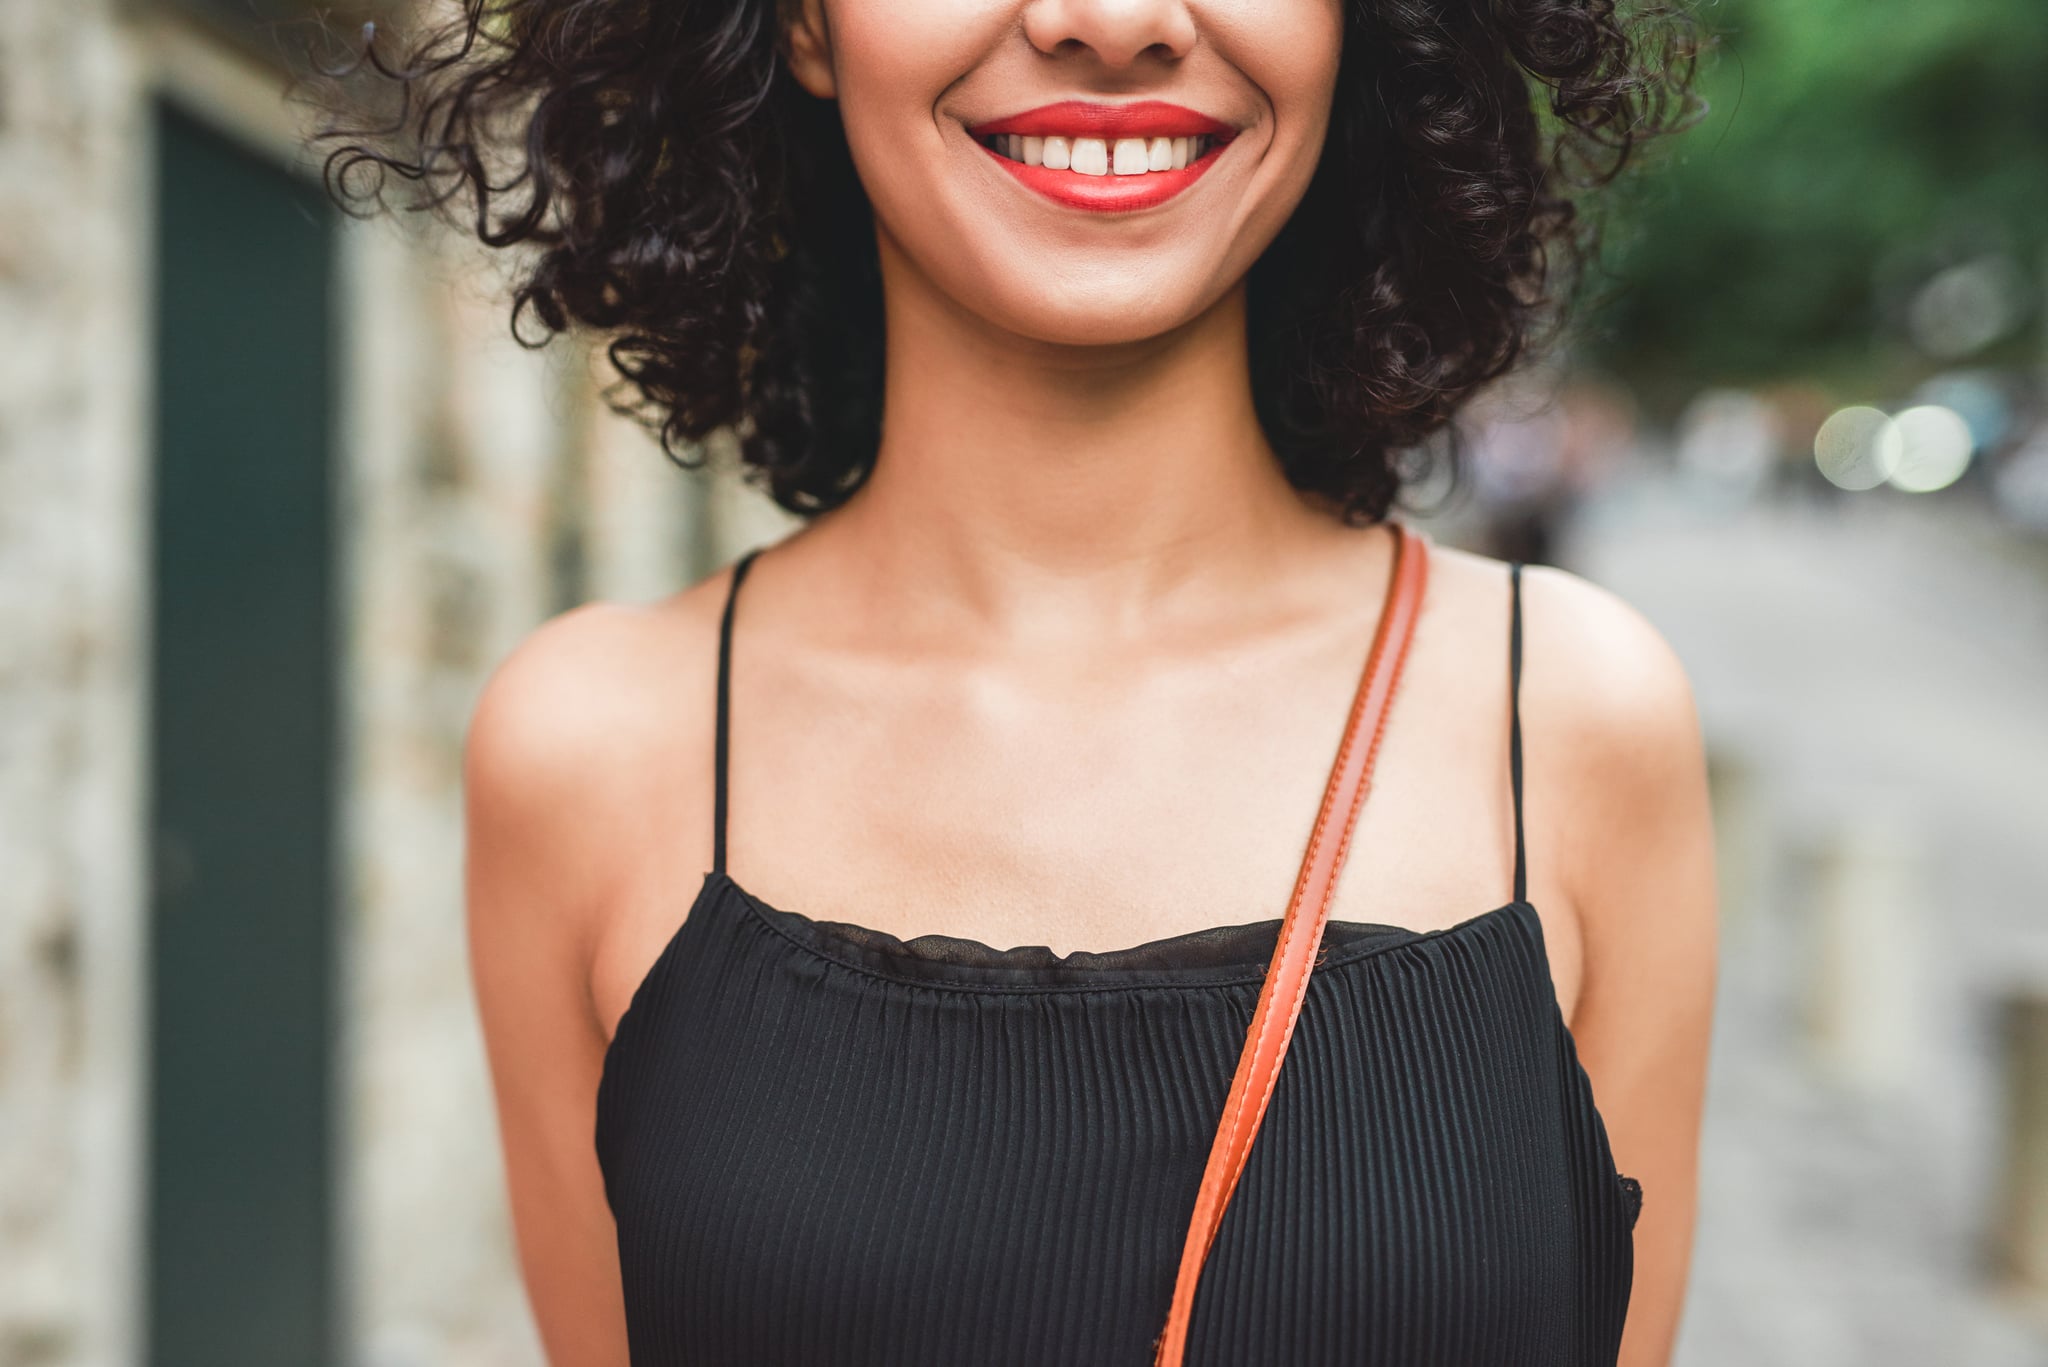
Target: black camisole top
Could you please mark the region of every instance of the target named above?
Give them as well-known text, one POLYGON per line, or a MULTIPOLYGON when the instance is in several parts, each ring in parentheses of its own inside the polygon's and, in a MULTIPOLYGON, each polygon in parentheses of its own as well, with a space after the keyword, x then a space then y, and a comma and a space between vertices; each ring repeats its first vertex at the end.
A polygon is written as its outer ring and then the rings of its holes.
MULTIPOLYGON (((1146 1367, 1167 1310, 1197 1188, 1281 920, 1222 926, 1099 953, 996 947, 944 934, 898 937, 766 904, 724 868, 732 608, 753 553, 736 562, 720 627, 713 864, 682 924, 634 992, 603 1058, 594 1139, 616 1232, 631 1361, 637 1367, 1146 1367)), ((1616 1171, 1601 1118, 1554 994, 1539 917, 1525 896, 1519 694, 1520 565, 1510 566, 1510 748, 1516 849, 1512 900, 1441 930, 1330 920, 1285 1063, 1197 1287, 1185 1359, 1191 1367, 1589 1367, 1614 1364, 1630 1292, 1639 1185, 1616 1171)))

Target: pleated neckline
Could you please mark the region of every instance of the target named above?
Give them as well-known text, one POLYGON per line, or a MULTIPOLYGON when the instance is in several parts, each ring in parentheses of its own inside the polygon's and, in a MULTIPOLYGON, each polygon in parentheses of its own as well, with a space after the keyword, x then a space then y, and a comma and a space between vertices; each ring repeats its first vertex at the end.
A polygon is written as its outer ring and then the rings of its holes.
MULTIPOLYGON (((1284 919, 1279 917, 1198 929, 1110 950, 1078 950, 1062 955, 1041 944, 1001 948, 973 938, 926 932, 907 939, 854 922, 816 917, 766 902, 722 870, 708 872, 693 916, 707 904, 726 899, 759 924, 810 955, 878 977, 907 984, 970 991, 1118 990, 1134 987, 1212 987, 1262 982, 1284 919)), ((1535 917, 1533 906, 1518 898, 1443 928, 1419 929, 1382 923, 1330 919, 1325 925, 1317 973, 1403 945, 1464 934, 1507 917, 1535 917)))

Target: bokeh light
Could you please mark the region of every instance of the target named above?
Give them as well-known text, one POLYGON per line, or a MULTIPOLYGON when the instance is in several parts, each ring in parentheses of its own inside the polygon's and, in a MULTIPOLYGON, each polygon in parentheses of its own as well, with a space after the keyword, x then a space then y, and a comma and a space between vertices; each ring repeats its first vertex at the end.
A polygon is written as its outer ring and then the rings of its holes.
POLYGON ((1820 471, 1832 484, 1847 490, 1865 490, 1883 483, 1892 471, 1888 462, 1897 456, 1885 437, 1892 419, 1879 408, 1857 405, 1838 410, 1821 425, 1814 438, 1814 456, 1820 471))
POLYGON ((1927 492, 1941 489, 1954 482, 1966 468, 1975 445, 1968 424, 1960 414, 1942 405, 1928 404, 1910 408, 1891 419, 1882 432, 1879 443, 1885 454, 1886 479, 1897 488, 1911 492, 1927 492))
POLYGON ((1991 255, 1945 268, 1933 276, 1915 296, 1908 313, 1908 329, 1915 343, 1930 355, 1950 359, 1971 355, 2010 332, 2024 315, 2028 290, 2026 277, 2010 259, 2002 255, 1991 255))

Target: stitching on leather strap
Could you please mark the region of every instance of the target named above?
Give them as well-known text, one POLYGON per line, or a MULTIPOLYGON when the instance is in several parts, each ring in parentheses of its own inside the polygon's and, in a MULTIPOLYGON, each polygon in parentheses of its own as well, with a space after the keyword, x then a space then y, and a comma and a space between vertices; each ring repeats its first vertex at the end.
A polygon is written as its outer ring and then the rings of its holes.
MULTIPOLYGON (((1368 688, 1360 691, 1361 702, 1373 705, 1373 724, 1362 766, 1351 792, 1348 809, 1328 866, 1321 871, 1323 881, 1316 918, 1308 922, 1307 934, 1319 934, 1326 921, 1353 830, 1371 783, 1372 770, 1411 637, 1413 616, 1406 593, 1390 595, 1389 614, 1403 614, 1403 620, 1395 626, 1392 660, 1383 663, 1375 658, 1368 672, 1368 688), (1385 673, 1384 690, 1377 687, 1380 674, 1385 673)), ((1282 1056, 1296 1024, 1312 972, 1312 964, 1296 977, 1289 1011, 1282 1021, 1282 1056)), ((1280 1070, 1278 1058, 1267 1071, 1258 1105, 1250 1114, 1262 1118, 1280 1070)), ((1229 1189, 1233 1189, 1247 1159, 1252 1139, 1248 1136, 1241 1150, 1234 1145, 1229 1189)), ((1340 751, 1355 749, 1356 717, 1340 751)), ((1403 563, 1395 568, 1398 575, 1410 569, 1403 563)), ((1412 552, 1412 546, 1403 546, 1403 560, 1412 552)), ((1216 1229, 1213 1225, 1208 1238, 1212 1243, 1216 1229)))
POLYGON ((1153 1342, 1157 1367, 1179 1367, 1196 1284, 1269 1102, 1315 966, 1311 954, 1324 926, 1355 824, 1371 782, 1372 772, 1426 590, 1427 535, 1392 521, 1398 543, 1386 605, 1353 704, 1269 968, 1256 1005, 1250 1036, 1234 1070, 1218 1144, 1212 1144, 1177 1274, 1166 1325, 1153 1342), (1307 957, 1292 981, 1272 1061, 1260 1083, 1256 1105, 1247 1100, 1275 1024, 1277 982, 1290 957, 1307 957), (1330 856, 1324 861, 1330 819, 1348 789, 1349 801, 1330 856), (1303 918, 1304 899, 1319 882, 1313 916, 1303 918), (1365 750, 1355 777, 1349 773, 1363 730, 1365 750), (1310 955, 1290 956, 1303 936, 1311 937, 1310 955))

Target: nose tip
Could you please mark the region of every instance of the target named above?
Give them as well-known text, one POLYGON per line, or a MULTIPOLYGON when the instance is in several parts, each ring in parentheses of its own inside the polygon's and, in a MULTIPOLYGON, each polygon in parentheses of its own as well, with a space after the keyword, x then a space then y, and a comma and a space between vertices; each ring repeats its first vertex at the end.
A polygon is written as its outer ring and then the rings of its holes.
POLYGON ((1089 53, 1104 67, 1121 71, 1139 64, 1148 56, 1165 62, 1184 57, 1196 41, 1195 25, 1182 0, 1040 0, 1029 8, 1024 17, 1025 33, 1034 46, 1053 56, 1070 56, 1080 49, 1089 53))

